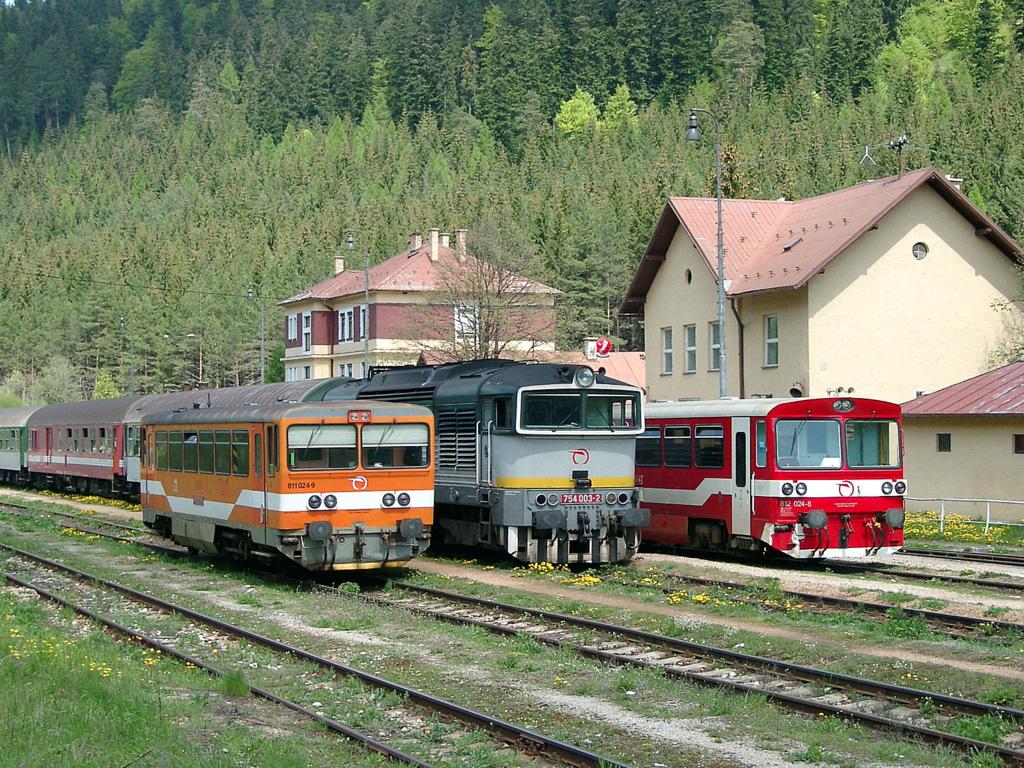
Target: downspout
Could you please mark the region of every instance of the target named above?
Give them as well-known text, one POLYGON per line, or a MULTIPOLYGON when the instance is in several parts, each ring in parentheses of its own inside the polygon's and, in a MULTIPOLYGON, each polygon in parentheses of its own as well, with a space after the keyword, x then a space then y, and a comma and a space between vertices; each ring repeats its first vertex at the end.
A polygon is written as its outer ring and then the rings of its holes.
POLYGON ((730 304, 732 311, 737 323, 738 335, 738 364, 739 394, 740 398, 745 398, 744 349, 744 326, 738 308, 740 299, 730 298, 730 304))

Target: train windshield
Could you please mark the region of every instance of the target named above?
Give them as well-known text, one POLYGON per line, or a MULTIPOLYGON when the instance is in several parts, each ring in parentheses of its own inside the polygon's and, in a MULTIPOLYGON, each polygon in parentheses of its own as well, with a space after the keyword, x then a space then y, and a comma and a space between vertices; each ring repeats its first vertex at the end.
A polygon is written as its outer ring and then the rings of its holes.
POLYGON ((426 424, 405 423, 401 424, 376 424, 362 426, 362 464, 364 468, 404 468, 427 467, 429 460, 429 431, 426 424))
POLYGON ((776 455, 777 465, 781 468, 818 469, 842 467, 842 452, 840 424, 837 420, 804 420, 778 420, 775 425, 776 437, 776 455))
POLYGON ((634 393, 622 393, 578 392, 546 393, 528 393, 524 395, 521 425, 523 429, 609 431, 633 429, 637 424, 638 396, 634 393))
POLYGON ((895 468, 900 466, 901 458, 899 424, 894 420, 847 420, 846 425, 846 445, 848 466, 852 468, 895 468))
POLYGON ((288 466, 290 470, 297 471, 336 469, 352 469, 356 467, 357 454, 355 426, 334 424, 309 424, 289 426, 287 434, 288 442, 288 466))

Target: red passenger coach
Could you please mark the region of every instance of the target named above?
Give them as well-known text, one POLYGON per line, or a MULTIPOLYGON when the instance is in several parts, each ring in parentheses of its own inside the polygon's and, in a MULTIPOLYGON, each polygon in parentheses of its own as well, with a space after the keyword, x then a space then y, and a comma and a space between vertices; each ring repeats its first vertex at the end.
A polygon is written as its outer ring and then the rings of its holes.
POLYGON ((902 547, 906 485, 902 465, 902 431, 898 404, 859 398, 822 398, 818 399, 759 399, 650 403, 646 407, 646 431, 637 438, 636 473, 644 507, 651 510, 651 525, 644 530, 644 540, 719 550, 772 550, 794 558, 843 558, 890 555, 902 547))

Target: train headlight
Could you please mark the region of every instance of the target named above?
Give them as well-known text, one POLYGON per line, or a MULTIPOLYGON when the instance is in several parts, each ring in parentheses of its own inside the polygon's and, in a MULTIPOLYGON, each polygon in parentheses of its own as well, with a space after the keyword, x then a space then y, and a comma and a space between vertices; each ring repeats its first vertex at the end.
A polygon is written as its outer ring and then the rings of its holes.
POLYGON ((798 482, 795 486, 795 490, 797 495, 804 496, 807 492, 807 485, 803 482, 798 482))
POLYGON ((888 481, 884 481, 881 486, 881 490, 883 494, 888 495, 892 493, 894 488, 892 483, 888 481))
POLYGON ((402 492, 398 494, 397 499, 399 505, 404 507, 410 505, 411 500, 410 494, 406 492, 402 492))
POLYGON ((628 493, 624 492, 620 492, 618 495, 618 500, 619 504, 623 504, 623 505, 628 503, 630 497, 628 493))
POLYGON ((781 491, 784 496, 789 496, 793 494, 794 488, 792 484, 788 482, 784 482, 781 487, 781 491))
POLYGON ((547 501, 548 505, 554 506, 558 504, 559 498, 557 494, 552 493, 547 495, 547 501))
POLYGON ((324 506, 329 509, 335 509, 337 505, 338 501, 336 496, 332 494, 327 494, 323 499, 324 506))
POLYGON ((536 498, 536 504, 539 506, 544 506, 547 501, 545 494, 538 494, 536 498))
POLYGON ((308 507, 315 510, 320 508, 322 504, 322 498, 318 495, 311 495, 308 500, 308 507))
POLYGON ((595 375, 593 370, 588 367, 584 366, 576 370, 574 377, 576 384, 581 387, 590 387, 595 382, 595 375))
POLYGON ((907 489, 906 483, 901 480, 895 483, 894 489, 897 494, 904 494, 907 489))
POLYGON ((396 499, 394 494, 389 492, 383 495, 382 502, 383 506, 388 507, 392 507, 396 503, 396 499))
POLYGON ((615 504, 617 496, 614 492, 607 494, 606 499, 607 504, 611 505, 615 504))

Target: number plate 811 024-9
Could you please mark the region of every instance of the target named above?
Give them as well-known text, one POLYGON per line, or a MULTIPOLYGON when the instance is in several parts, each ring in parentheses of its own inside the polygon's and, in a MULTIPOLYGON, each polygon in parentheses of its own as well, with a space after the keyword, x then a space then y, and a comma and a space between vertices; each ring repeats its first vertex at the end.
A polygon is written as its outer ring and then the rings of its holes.
POLYGON ((598 493, 563 493, 561 496, 561 503, 569 505, 592 504, 600 504, 603 498, 602 494, 598 493))

